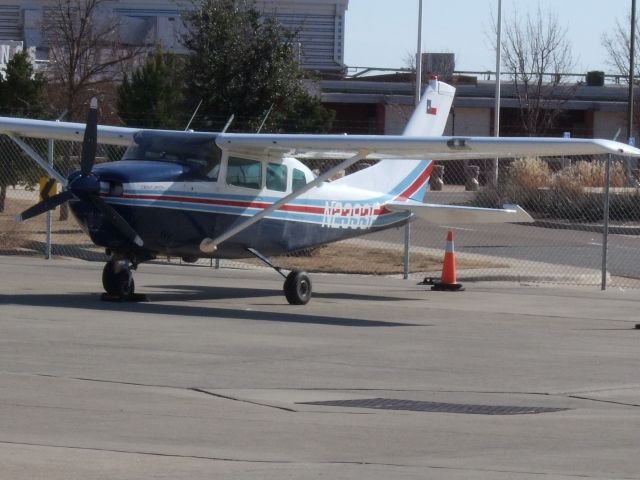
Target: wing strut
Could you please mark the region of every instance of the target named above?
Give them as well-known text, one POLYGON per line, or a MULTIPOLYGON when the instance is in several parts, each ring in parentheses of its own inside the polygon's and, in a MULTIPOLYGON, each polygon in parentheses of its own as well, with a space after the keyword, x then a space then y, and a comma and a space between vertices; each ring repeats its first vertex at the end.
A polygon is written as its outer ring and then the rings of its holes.
POLYGON ((29 145, 13 134, 9 132, 3 132, 15 143, 48 174, 50 178, 56 179, 62 186, 66 187, 67 183, 67 179, 58 172, 47 162, 40 157, 36 151, 32 149, 29 145))
POLYGON ((346 169, 358 161, 366 158, 369 152, 361 149, 358 153, 346 159, 339 164, 323 173, 312 181, 281 199, 232 228, 228 230, 214 239, 208 238, 203 239, 200 245, 201 252, 209 253, 214 252, 219 244, 236 235, 263 218, 289 202, 297 198, 309 190, 317 186, 340 171, 346 169))

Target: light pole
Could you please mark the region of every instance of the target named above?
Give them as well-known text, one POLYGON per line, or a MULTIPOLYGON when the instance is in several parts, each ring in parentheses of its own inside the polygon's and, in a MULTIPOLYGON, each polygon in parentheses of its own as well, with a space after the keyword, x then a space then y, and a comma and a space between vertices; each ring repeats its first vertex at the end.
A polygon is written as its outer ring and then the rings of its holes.
POLYGON ((636 24, 636 0, 632 0, 631 23, 630 48, 629 49, 630 54, 629 63, 629 82, 627 127, 628 139, 629 143, 633 143, 633 120, 634 98, 634 78, 635 56, 635 46, 636 24))
POLYGON ((423 4, 422 0, 419 0, 418 27, 418 34, 416 56, 416 79, 415 102, 416 107, 419 103, 421 98, 422 72, 422 34, 423 12, 423 4))
MULTIPOLYGON (((501 42, 502 20, 502 0, 498 0, 497 27, 496 52, 496 71, 494 117, 494 137, 500 137, 500 118, 501 96, 501 42)), ((493 161, 490 183, 494 186, 497 186, 498 182, 498 165, 499 161, 496 157, 493 161)))

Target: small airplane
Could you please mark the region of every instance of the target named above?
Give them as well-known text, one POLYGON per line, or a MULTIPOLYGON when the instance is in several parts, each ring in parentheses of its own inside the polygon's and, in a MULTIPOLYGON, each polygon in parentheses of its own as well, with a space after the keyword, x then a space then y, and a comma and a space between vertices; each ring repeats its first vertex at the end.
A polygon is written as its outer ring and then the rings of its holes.
POLYGON ((477 158, 610 154, 639 157, 640 150, 614 141, 587 139, 469 137, 442 137, 456 89, 432 77, 402 136, 359 135, 249 134, 154 130, 98 125, 97 101, 92 100, 86 124, 0 117, 0 132, 12 137, 51 177, 43 195, 44 199, 18 216, 17 221, 27 220, 67 202, 76 219, 95 244, 105 248, 110 259, 103 268, 102 280, 105 294, 120 298, 132 298, 135 288, 132 272, 142 263, 160 256, 181 257, 189 263, 201 258, 238 258, 255 256, 284 276, 284 294, 290 304, 305 305, 313 295, 309 274, 298 269, 286 274, 267 258, 403 225, 419 217, 438 224, 467 223, 528 222, 533 219, 518 205, 506 205, 501 209, 493 209, 423 203, 434 161, 477 158), (65 178, 37 155, 20 137, 83 141, 80 168, 65 178), (97 143, 128 146, 121 160, 95 165, 97 143), (342 160, 338 165, 317 176, 303 162, 304 158, 342 160), (329 182, 331 178, 360 160, 377 160, 376 164, 329 182), (64 187, 60 193, 48 196, 54 178, 64 187))

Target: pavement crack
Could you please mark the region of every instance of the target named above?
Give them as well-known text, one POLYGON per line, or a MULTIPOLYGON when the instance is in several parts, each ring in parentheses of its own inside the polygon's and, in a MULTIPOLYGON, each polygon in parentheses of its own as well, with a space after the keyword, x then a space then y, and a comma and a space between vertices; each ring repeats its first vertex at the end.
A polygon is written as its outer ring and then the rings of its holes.
POLYGON ((295 463, 290 461, 276 460, 237 459, 233 458, 192 455, 177 454, 137 450, 125 450, 94 447, 85 447, 70 445, 61 445, 41 443, 22 442, 14 441, 6 441, 0 440, 0 444, 7 445, 13 445, 74 450, 114 453, 134 455, 140 455, 160 457, 190 459, 228 462, 249 463, 278 464, 290 464, 295 463))
POLYGON ((567 395, 568 398, 591 401, 593 402, 611 404, 633 407, 640 407, 640 404, 623 402, 619 401, 610 400, 593 398, 584 396, 576 395, 567 395))
POLYGON ((101 383, 140 387, 159 388, 182 390, 188 389, 189 388, 176 386, 160 384, 148 384, 136 382, 131 382, 115 380, 91 378, 83 377, 72 377, 62 376, 50 374, 32 374, 37 377, 41 377, 59 379, 74 380, 79 381, 101 383))
POLYGON ((248 400, 215 393, 203 389, 197 388, 190 388, 189 390, 218 398, 244 403, 260 406, 266 407, 288 412, 298 413, 298 411, 294 409, 286 407, 279 406, 248 400))
POLYGON ((215 393, 200 388, 192 387, 179 387, 167 385, 147 384, 133 382, 99 379, 79 377, 64 377, 48 374, 34 374, 37 376, 51 378, 63 378, 71 380, 90 382, 114 384, 140 387, 161 388, 191 391, 223 399, 266 407, 289 412, 297 413, 297 410, 285 407, 238 398, 215 393))
MULTIPOLYGON (((69 445, 64 445, 30 442, 24 442, 4 440, 0 440, 0 445, 8 445, 43 448, 119 454, 126 455, 137 455, 144 456, 218 462, 243 463, 270 465, 343 465, 398 468, 403 469, 422 469, 458 472, 478 472, 488 474, 506 474, 546 476, 553 475, 549 472, 544 472, 508 469, 476 468, 468 468, 443 465, 415 464, 403 464, 382 462, 360 461, 340 461, 308 462, 292 460, 281 460, 249 459, 194 455, 148 451, 140 450, 129 450, 69 445)), ((586 479, 597 478, 591 475, 575 473, 566 473, 561 475, 564 478, 577 478, 586 479)), ((615 478, 621 480, 638 480, 639 477, 622 477, 616 476, 615 478)))

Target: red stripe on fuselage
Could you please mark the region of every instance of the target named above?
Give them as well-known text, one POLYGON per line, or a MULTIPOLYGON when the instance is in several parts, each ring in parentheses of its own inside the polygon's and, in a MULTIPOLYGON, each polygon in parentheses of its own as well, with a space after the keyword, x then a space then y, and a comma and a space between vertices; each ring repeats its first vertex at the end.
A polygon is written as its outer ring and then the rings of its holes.
MULTIPOLYGON (((272 204, 265 202, 230 200, 199 198, 168 195, 153 195, 125 194, 123 198, 132 199, 152 200, 165 201, 173 201, 183 203, 213 205, 246 208, 265 209, 272 204)), ((295 205, 283 205, 278 210, 306 213, 324 214, 324 207, 303 206, 295 205)))
MULTIPOLYGON (((122 198, 130 199, 134 199, 164 201, 172 201, 182 203, 213 205, 229 207, 264 209, 272 205, 271 203, 263 202, 213 199, 189 197, 170 195, 154 195, 132 194, 125 194, 122 198)), ((287 204, 278 208, 277 210, 298 213, 305 213, 323 215, 325 214, 325 207, 293 205, 287 204)), ((383 215, 381 214, 392 213, 383 206, 376 208, 373 212, 374 215, 383 215)), ((351 202, 347 201, 341 203, 360 203, 355 201, 351 202)))

